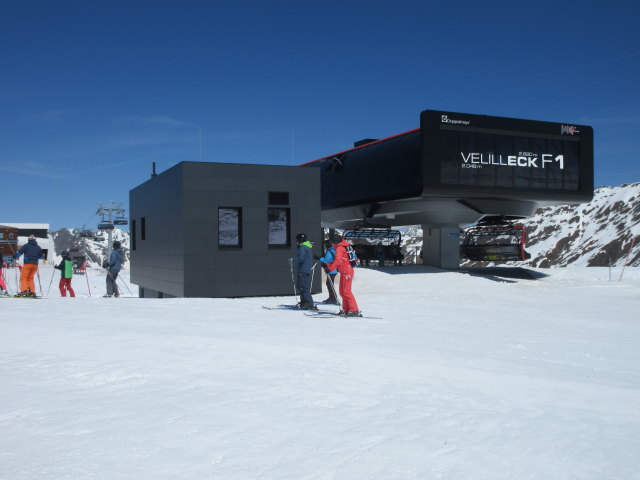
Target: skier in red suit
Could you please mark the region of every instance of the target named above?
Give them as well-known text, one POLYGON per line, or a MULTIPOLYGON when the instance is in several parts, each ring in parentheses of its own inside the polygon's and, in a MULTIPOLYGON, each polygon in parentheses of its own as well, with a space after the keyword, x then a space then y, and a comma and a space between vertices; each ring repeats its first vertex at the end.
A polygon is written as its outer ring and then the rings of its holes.
POLYGON ((341 236, 334 237, 334 246, 336 253, 334 261, 327 265, 329 271, 338 270, 340 275, 339 292, 342 299, 342 310, 341 314, 348 317, 361 317, 362 313, 360 312, 355 298, 352 292, 352 286, 354 270, 350 263, 346 247, 350 245, 349 241, 343 240, 341 236))

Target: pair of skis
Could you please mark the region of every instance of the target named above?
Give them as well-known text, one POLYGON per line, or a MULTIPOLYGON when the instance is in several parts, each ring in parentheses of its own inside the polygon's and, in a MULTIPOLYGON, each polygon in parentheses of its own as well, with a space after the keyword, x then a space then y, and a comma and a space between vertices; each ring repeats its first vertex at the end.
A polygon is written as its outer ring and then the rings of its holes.
POLYGON ((314 310, 309 310, 301 309, 294 305, 279 305, 274 307, 266 306, 261 307, 267 310, 291 310, 300 311, 304 312, 305 316, 316 318, 345 318, 352 319, 350 318, 358 319, 356 318, 372 319, 381 320, 381 317, 368 316, 364 315, 360 317, 348 317, 343 314, 333 311, 324 309, 314 310))

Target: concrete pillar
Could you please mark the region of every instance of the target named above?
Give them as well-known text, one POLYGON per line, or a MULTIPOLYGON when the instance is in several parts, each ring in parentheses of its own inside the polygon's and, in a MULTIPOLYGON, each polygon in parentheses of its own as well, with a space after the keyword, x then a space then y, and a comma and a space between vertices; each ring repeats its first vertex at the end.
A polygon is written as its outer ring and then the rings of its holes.
POLYGON ((459 241, 459 227, 456 223, 455 225, 439 225, 437 226, 423 225, 423 264, 445 269, 454 268, 459 268, 460 264, 459 241))

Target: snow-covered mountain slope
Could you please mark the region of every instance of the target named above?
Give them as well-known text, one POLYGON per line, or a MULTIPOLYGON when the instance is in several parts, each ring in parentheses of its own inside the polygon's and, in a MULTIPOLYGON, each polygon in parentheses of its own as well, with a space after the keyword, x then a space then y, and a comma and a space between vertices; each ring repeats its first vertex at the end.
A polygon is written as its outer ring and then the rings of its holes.
POLYGON ((527 265, 541 267, 574 265, 578 266, 597 266, 622 265, 628 260, 628 265, 640 266, 640 182, 616 187, 602 187, 595 190, 593 200, 586 204, 543 208, 538 210, 535 216, 529 218, 525 221, 528 236, 527 249, 533 256, 527 265), (630 251, 631 243, 635 238, 634 248, 630 251))
MULTIPOLYGON (((76 229, 60 229, 60 230, 49 233, 55 247, 55 256, 50 256, 50 260, 56 260, 64 250, 70 251, 72 256, 81 255, 86 257, 90 266, 100 266, 106 258, 108 249, 107 234, 98 235, 94 237, 85 238, 80 236, 80 230, 76 229)), ((128 263, 129 255, 129 233, 115 227, 112 234, 112 241, 120 241, 126 257, 126 263, 128 263)))
MULTIPOLYGON (((539 209, 535 215, 524 220, 527 231, 526 249, 531 255, 531 260, 524 262, 506 262, 513 265, 539 267, 568 266, 618 266, 623 265, 640 266, 640 182, 616 187, 602 187, 595 190, 593 200, 585 204, 548 207, 539 209)), ((403 235, 403 248, 409 260, 415 256, 412 252, 419 252, 422 247, 422 229, 418 227, 409 227, 403 235)), ((475 265, 489 265, 489 262, 465 262, 464 266, 475 265)))
MULTIPOLYGON (((640 266, 640 182, 616 187, 602 187, 595 190, 593 200, 585 204, 548 207, 539 209, 534 216, 524 220, 527 230, 526 250, 531 254, 531 260, 524 262, 507 262, 518 266, 547 267, 572 265, 577 266, 613 266, 625 265, 640 266)), ((62 229, 51 233, 57 256, 65 249, 79 248, 78 254, 85 255, 91 264, 100 265, 106 256, 107 248, 106 234, 103 239, 82 238, 78 229, 62 229)), ((402 244, 406 263, 414 263, 422 247, 422 229, 417 225, 404 230, 402 244)), ((113 233, 113 239, 121 241, 128 260, 129 256, 129 233, 116 228, 113 233)), ((465 263, 465 265, 479 265, 479 263, 465 263)))

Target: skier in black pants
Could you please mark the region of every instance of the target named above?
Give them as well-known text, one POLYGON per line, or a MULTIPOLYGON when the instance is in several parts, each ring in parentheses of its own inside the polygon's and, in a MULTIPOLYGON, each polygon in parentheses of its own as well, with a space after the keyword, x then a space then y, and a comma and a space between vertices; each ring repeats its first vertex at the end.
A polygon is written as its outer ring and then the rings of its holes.
POLYGON ((336 295, 335 286, 335 279, 338 273, 337 270, 330 271, 327 266, 327 264, 331 263, 335 260, 336 252, 330 239, 324 242, 325 248, 325 255, 321 257, 314 256, 314 258, 320 261, 327 275, 326 285, 327 287, 329 297, 322 302, 324 304, 340 305, 336 295))
POLYGON ((114 296, 119 298, 120 294, 116 281, 124 259, 124 253, 121 247, 121 243, 118 241, 113 241, 113 248, 109 260, 106 264, 107 272, 106 284, 107 292, 104 296, 105 298, 114 296))
POLYGON ((306 234, 301 233, 296 236, 297 245, 296 257, 289 260, 297 263, 297 285, 300 295, 300 299, 299 308, 307 310, 317 310, 310 292, 311 286, 312 254, 312 245, 308 240, 306 234))

